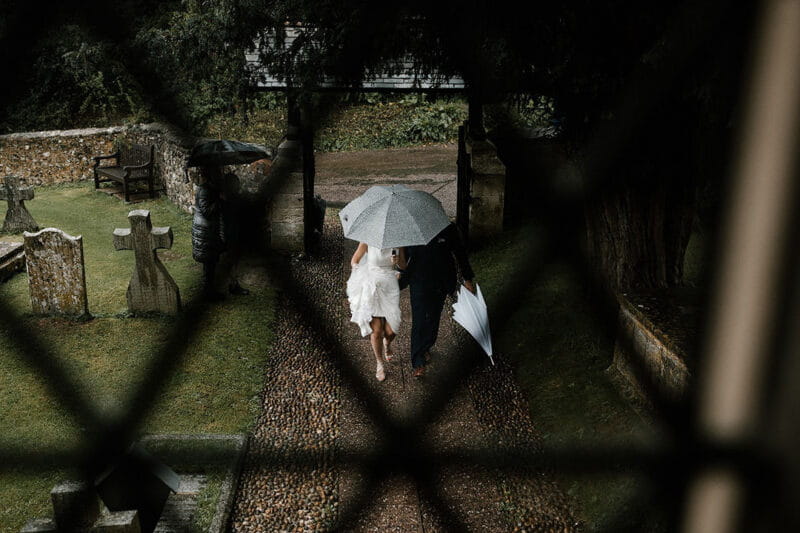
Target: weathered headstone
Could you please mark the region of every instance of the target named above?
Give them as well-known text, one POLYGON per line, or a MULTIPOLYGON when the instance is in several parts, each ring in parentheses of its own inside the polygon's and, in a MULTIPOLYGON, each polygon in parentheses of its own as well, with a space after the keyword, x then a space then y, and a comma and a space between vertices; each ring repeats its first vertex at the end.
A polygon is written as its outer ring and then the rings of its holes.
POLYGON ((4 184, 0 191, 0 200, 6 200, 8 204, 5 220, 1 231, 12 233, 19 233, 24 231, 28 231, 32 232, 38 230, 38 225, 26 208, 24 204, 24 200, 31 200, 35 197, 33 187, 20 187, 19 178, 15 176, 6 176, 4 179, 4 184))
POLYGON ((56 228, 47 228, 35 233, 24 232, 24 245, 33 313, 82 316, 88 315, 88 305, 85 278, 82 236, 73 237, 56 228))
POLYGON ((134 250, 135 258, 135 268, 127 292, 127 301, 130 312, 156 312, 168 314, 177 314, 181 308, 179 292, 177 285, 157 256, 156 249, 170 249, 174 238, 170 227, 152 227, 149 210, 131 210, 128 215, 131 228, 118 228, 113 231, 115 250, 134 250))

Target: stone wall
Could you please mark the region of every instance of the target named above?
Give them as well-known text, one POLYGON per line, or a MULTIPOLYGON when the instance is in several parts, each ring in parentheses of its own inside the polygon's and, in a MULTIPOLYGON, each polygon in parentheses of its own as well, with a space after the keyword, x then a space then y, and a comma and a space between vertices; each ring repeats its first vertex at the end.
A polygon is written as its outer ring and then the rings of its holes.
POLYGON ((127 129, 123 127, 112 127, 56 131, 47 131, 9 134, 0 136, 0 174, 21 176, 28 184, 37 186, 85 180, 91 178, 92 156, 112 153, 114 140, 127 129))
POLYGON ((643 373, 663 395, 676 401, 684 397, 692 381, 693 369, 693 354, 696 350, 698 315, 695 296, 661 292, 655 294, 619 295, 618 331, 611 370, 624 379, 626 391, 645 401, 649 400, 653 392, 639 378, 643 373))
POLYGON ((163 124, 150 124, 69 130, 20 133, 0 135, 0 175, 18 175, 28 184, 36 186, 92 180, 93 156, 110 154, 115 151, 115 146, 126 143, 154 144, 156 148, 155 172, 157 188, 165 191, 168 197, 183 209, 187 211, 194 201, 191 184, 185 182, 184 162, 194 140, 163 124))

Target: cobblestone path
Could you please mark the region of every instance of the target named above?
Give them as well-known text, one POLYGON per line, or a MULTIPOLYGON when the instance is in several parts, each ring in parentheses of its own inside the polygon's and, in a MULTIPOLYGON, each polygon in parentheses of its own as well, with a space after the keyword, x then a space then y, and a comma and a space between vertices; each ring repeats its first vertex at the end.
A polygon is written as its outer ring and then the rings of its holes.
POLYGON ((396 358, 387 368, 387 379, 381 384, 374 379, 375 364, 367 339, 360 337, 356 326, 350 323, 344 287, 350 269, 346 267, 356 243, 343 239, 336 214, 329 211, 321 251, 313 257, 285 262, 288 277, 305 287, 300 298, 316 310, 305 309, 287 292, 282 292, 274 325, 275 337, 266 367, 262 406, 237 494, 231 527, 234 532, 315 531, 330 529, 355 506, 357 510, 340 530, 365 531, 572 531, 575 520, 564 496, 546 474, 527 475, 503 473, 453 460, 437 464, 436 453, 453 458, 465 450, 479 453, 483 446, 513 445, 534 451, 538 442, 526 411, 527 405, 513 381, 511 370, 498 356, 498 366, 483 365, 446 396, 447 405, 426 429, 405 434, 398 430, 420 413, 440 387, 445 368, 460 356, 456 347, 471 340, 449 317, 450 301, 445 307, 440 335, 428 373, 421 381, 410 377, 409 346, 410 314, 407 290, 402 292, 403 324, 396 343, 396 358), (337 365, 323 341, 323 329, 313 321, 323 316, 345 350, 346 365, 337 365), (353 389, 346 373, 354 370, 365 389, 353 389), (382 423, 373 422, 376 411, 370 401, 381 405, 386 414, 377 414, 382 423), (376 484, 370 485, 373 474, 386 475, 376 484), (383 422, 389 422, 392 433, 385 434, 383 422), (415 457, 413 450, 424 450, 424 458, 415 457))

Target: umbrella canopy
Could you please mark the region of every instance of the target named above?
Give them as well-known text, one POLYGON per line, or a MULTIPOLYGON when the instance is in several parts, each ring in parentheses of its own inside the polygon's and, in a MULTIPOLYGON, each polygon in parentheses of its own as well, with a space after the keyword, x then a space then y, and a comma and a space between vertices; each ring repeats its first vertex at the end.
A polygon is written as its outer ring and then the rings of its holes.
POLYGON ((402 185, 374 186, 345 206, 339 213, 345 237, 382 249, 427 244, 451 222, 441 204, 435 197, 426 192, 408 188, 402 185))
POLYGON ((247 164, 262 159, 272 159, 272 151, 263 146, 231 140, 214 140, 200 143, 193 148, 186 165, 188 167, 221 166, 230 165, 247 164))
POLYGON ((479 286, 476 285, 476 295, 469 291, 463 284, 459 289, 457 301, 453 305, 454 312, 453 316, 454 320, 464 327, 480 345, 489 357, 493 366, 491 335, 489 325, 487 308, 479 286))

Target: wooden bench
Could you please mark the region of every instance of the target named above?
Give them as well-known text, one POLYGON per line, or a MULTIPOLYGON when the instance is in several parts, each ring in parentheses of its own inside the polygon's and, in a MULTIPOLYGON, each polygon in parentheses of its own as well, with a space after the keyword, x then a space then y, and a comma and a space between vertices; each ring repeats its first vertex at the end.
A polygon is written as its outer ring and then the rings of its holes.
POLYGON ((126 202, 130 202, 130 184, 139 181, 147 181, 150 199, 154 197, 154 145, 149 146, 133 144, 109 155, 92 157, 95 162, 93 167, 94 175, 95 189, 99 189, 100 183, 112 181, 122 184, 124 198, 126 202), (114 159, 116 164, 100 166, 101 160, 114 159))

